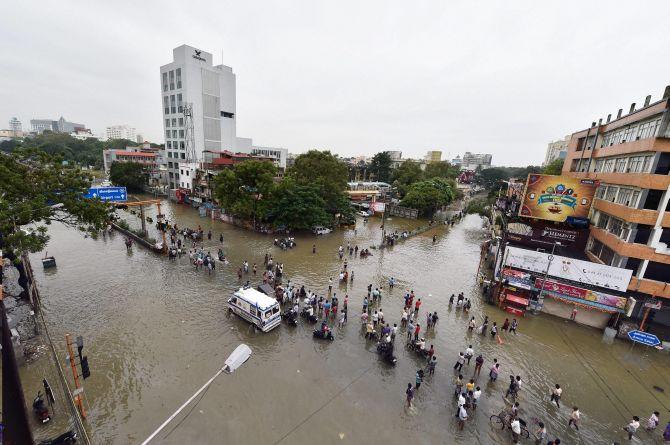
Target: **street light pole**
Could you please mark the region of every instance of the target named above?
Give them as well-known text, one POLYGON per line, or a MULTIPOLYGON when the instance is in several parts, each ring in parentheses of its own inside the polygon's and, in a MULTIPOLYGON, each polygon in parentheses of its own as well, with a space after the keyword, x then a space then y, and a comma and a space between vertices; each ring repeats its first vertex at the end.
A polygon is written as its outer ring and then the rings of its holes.
POLYGON ((544 274, 539 295, 538 296, 537 304, 535 306, 533 313, 536 314, 539 312, 537 308, 541 304, 543 304, 543 297, 545 289, 545 285, 550 267, 552 262, 554 258, 555 247, 562 244, 556 240, 552 246, 552 250, 550 255, 548 257, 548 264, 544 274))

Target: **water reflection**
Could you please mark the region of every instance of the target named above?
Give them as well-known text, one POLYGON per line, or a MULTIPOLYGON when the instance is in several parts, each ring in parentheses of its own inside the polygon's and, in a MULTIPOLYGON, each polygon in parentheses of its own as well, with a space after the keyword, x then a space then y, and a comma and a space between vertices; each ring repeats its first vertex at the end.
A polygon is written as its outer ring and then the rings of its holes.
MULTIPOLYGON (((372 246, 382 240, 378 220, 357 224, 356 230, 340 231, 321 237, 297 235, 295 249, 283 251, 273 245, 273 236, 255 234, 199 217, 193 209, 166 203, 164 212, 181 226, 201 227, 214 233, 205 246, 214 253, 222 247, 231 262, 227 267, 219 263, 212 276, 190 265, 186 256, 172 262, 136 246, 127 254, 121 235, 115 234, 92 241, 62 227, 54 226, 49 251, 59 263, 58 272, 46 274, 36 266, 47 318, 58 339, 67 331, 85 336, 93 375, 84 383, 91 407, 89 426, 95 443, 130 443, 142 440, 221 366, 228 354, 242 341, 250 345, 254 354, 241 371, 216 382, 186 421, 158 443, 277 443, 340 443, 504 443, 508 434, 490 430, 489 416, 504 407, 502 398, 508 374, 523 375, 522 405, 524 418, 542 418, 552 437, 558 435, 566 443, 605 443, 612 438, 623 439, 619 431, 633 412, 645 419, 651 411, 670 405, 666 394, 653 392, 652 384, 668 387, 668 356, 630 350, 620 342, 604 346, 599 332, 550 317, 528 317, 521 320, 518 336, 506 335, 503 344, 467 331, 468 314, 448 307, 448 296, 462 291, 474 303, 471 312, 479 321, 486 314, 500 323, 505 318, 502 312, 481 303, 475 278, 482 232, 479 218, 471 216, 449 230, 440 227, 364 259, 344 255, 355 274, 354 282, 335 288, 340 298, 349 294, 349 322, 342 329, 335 327, 335 342, 313 341, 311 324, 290 328, 284 324, 266 335, 256 331, 240 318, 227 315, 225 300, 240 284, 235 271, 244 260, 261 265, 266 251, 285 266, 285 278, 325 296, 330 276, 335 280, 342 266, 337 254, 338 245, 372 246), (358 318, 368 283, 384 289, 382 304, 387 321, 399 323, 405 291, 413 290, 423 303, 418 319, 424 321, 425 311, 437 311, 441 321, 425 337, 435 346, 438 363, 434 377, 427 377, 416 396, 414 410, 404 409, 404 389, 425 362, 403 347, 404 332, 396 340, 397 367, 389 367, 379 357, 372 342, 364 340, 358 318), (452 365, 469 343, 487 359, 478 382, 484 392, 478 410, 462 432, 456 431, 452 365), (579 434, 566 428, 571 404, 578 405, 584 416, 579 434), (549 390, 558 381, 565 390, 561 410, 549 403, 549 390), (495 356, 503 365, 497 384, 488 383, 487 370, 495 356), (388 290, 388 277, 396 278, 396 288, 388 290)), ((392 218, 387 227, 410 230, 423 222, 392 218)), ((474 366, 464 367, 464 376, 469 377, 474 366)))

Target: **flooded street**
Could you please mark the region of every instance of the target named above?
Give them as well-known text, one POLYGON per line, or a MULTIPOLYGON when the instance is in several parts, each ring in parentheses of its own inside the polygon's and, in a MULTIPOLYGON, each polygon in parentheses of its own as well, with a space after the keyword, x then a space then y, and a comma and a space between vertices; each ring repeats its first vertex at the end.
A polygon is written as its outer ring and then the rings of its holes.
MULTIPOLYGON (((501 325, 505 313, 482 302, 475 278, 483 234, 480 217, 472 215, 448 230, 441 226, 364 259, 344 255, 355 275, 353 284, 333 288, 340 298, 349 294, 349 323, 342 329, 335 328, 335 342, 312 340, 312 325, 282 326, 267 334, 257 332, 241 319, 227 315, 226 300, 240 285, 235 271, 244 260, 261 268, 267 250, 284 266, 284 279, 325 296, 330 276, 336 281, 342 264, 337 255, 338 245, 368 247, 381 241, 379 219, 358 220, 357 229, 337 231, 322 237, 298 236, 296 248, 284 252, 272 245, 273 236, 255 234, 199 216, 194 209, 166 203, 164 213, 181 227, 211 229, 214 237, 204 245, 215 255, 221 246, 231 263, 227 267, 218 262, 214 274, 195 270, 185 255, 173 263, 136 245, 127 253, 120 233, 93 240, 61 226, 53 226, 48 251, 59 262, 56 271, 43 272, 37 254, 32 257, 51 334, 64 358, 64 333, 84 336, 92 375, 84 384, 90 410, 87 424, 94 444, 140 443, 221 367, 238 343, 247 343, 253 351, 252 358, 235 373, 218 377, 183 421, 192 404, 155 439, 155 443, 307 444, 356 443, 378 444, 510 443, 509 433, 491 429, 488 416, 501 410, 509 373, 523 376, 521 399, 522 415, 533 432, 532 418, 544 420, 551 438, 560 437, 565 444, 607 444, 624 438, 621 429, 633 415, 641 416, 643 426, 653 410, 661 411, 661 427, 665 426, 670 408, 669 355, 622 342, 602 343, 601 332, 546 315, 524 317, 517 336, 506 334, 503 344, 467 331, 468 315, 448 308, 448 296, 462 291, 474 303, 471 312, 480 322, 485 314, 501 325), (427 378, 415 397, 413 409, 405 409, 405 388, 425 362, 404 348, 404 331, 396 340, 397 367, 390 368, 378 358, 374 343, 363 338, 359 316, 368 283, 383 287, 382 307, 387 321, 400 323, 404 294, 412 288, 423 303, 418 316, 423 329, 426 311, 437 311, 441 318, 435 330, 426 335, 427 344, 434 344, 438 361, 435 375, 427 378), (484 391, 477 410, 461 432, 456 430, 452 367, 459 353, 470 344, 486 358, 478 383, 484 391), (573 404, 583 413, 580 431, 567 430, 567 421, 573 404), (487 374, 494 357, 502 364, 499 382, 489 385, 487 374), (561 409, 549 402, 550 389, 558 382, 564 389, 561 409), (387 278, 396 277, 395 289, 388 291, 387 278), (217 239, 223 233, 223 247, 217 239), (318 253, 310 252, 314 242, 318 253)), ((426 222, 391 218, 389 227, 408 230, 426 222)), ((42 384, 39 369, 28 366, 21 371, 36 385, 42 384)), ((640 427, 637 443, 661 443, 659 431, 654 440, 640 427)), ((258 277, 248 276, 253 285, 262 280, 260 271, 258 277)), ((475 361, 462 374, 469 379, 475 361)), ((138 218, 122 212, 131 223, 138 218)))

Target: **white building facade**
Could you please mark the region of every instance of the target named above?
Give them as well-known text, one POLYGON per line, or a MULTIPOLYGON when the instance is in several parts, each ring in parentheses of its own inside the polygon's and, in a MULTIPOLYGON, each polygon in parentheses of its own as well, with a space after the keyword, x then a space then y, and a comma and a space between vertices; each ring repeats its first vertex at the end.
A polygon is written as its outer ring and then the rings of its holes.
POLYGON ((565 159, 567 154, 568 146, 569 141, 571 137, 570 134, 563 139, 548 143, 544 162, 543 162, 542 166, 545 166, 557 159, 565 159))
POLYGON ((191 104, 193 116, 193 137, 195 154, 201 161, 203 150, 226 150, 235 151, 236 125, 235 121, 236 105, 236 79, 231 67, 220 65, 214 66, 212 54, 183 44, 173 50, 173 62, 160 67, 160 82, 162 95, 165 148, 167 154, 169 187, 174 188, 180 187, 180 163, 186 162, 186 121, 183 113, 185 104, 191 104))
POLYGON ((107 139, 127 139, 132 141, 136 141, 136 129, 128 125, 115 125, 106 127, 106 135, 107 139))

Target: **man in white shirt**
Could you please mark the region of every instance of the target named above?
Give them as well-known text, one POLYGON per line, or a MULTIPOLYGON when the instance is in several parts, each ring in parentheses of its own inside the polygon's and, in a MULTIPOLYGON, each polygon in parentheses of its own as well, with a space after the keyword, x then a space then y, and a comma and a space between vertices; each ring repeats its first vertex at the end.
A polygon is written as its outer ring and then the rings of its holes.
POLYGON ((514 417, 511 422, 510 426, 512 431, 513 440, 515 444, 519 442, 519 438, 521 431, 521 427, 519 419, 516 417, 514 417))
POLYGON ((646 430, 648 431, 652 431, 656 429, 659 423, 659 417, 660 413, 658 411, 654 411, 656 412, 653 412, 649 419, 647 421, 646 430))
POLYGON ((638 416, 633 416, 633 418, 631 421, 624 429, 628 434, 628 440, 632 440, 633 436, 639 427, 640 425, 639 420, 640 420, 638 416))
POLYGON ((474 354, 474 352, 472 346, 473 345, 469 345, 467 349, 466 347, 465 353, 465 357, 469 366, 470 362, 470 361, 474 354))
POLYGON ((476 410, 479 398, 481 397, 482 392, 480 387, 478 385, 473 393, 473 411, 476 410))
POLYGON ((463 430, 465 421, 467 420, 468 416, 467 412, 464 406, 460 405, 458 412, 458 422, 459 430, 463 430))

